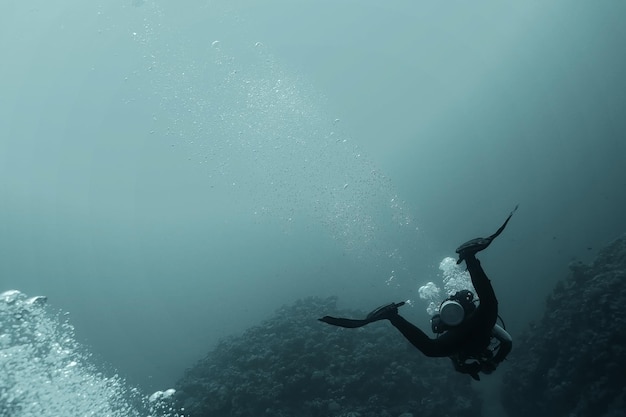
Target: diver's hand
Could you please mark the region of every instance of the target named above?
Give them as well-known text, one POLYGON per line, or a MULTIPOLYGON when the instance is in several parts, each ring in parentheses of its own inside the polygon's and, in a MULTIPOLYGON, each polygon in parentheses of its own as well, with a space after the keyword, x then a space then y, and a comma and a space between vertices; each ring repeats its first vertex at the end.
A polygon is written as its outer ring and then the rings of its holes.
POLYGON ((477 362, 473 362, 471 363, 467 363, 459 364, 458 368, 456 369, 462 373, 469 374, 474 380, 479 381, 480 381, 479 372, 481 371, 482 365, 481 363, 477 362))
POLYGON ((486 374, 490 374, 496 370, 497 366, 497 364, 492 361, 487 361, 483 362, 481 367, 481 371, 486 374))

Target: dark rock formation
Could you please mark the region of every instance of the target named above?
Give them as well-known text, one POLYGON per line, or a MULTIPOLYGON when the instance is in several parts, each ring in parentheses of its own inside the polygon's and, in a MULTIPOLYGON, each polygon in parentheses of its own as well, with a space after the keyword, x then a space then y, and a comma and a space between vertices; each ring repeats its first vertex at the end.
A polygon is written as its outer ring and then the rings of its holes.
POLYGON ((511 360, 510 371, 505 375, 503 390, 503 405, 511 417, 531 416, 540 417, 609 417, 626 416, 626 235, 613 242, 601 251, 591 266, 578 263, 570 265, 571 272, 568 278, 558 284, 547 300, 546 312, 540 323, 533 324, 516 344, 511 360))
POLYGON ((405 416, 436 417, 455 416, 468 417, 480 415, 480 402, 470 386, 470 377, 455 373, 449 360, 424 357, 387 323, 375 323, 360 329, 341 329, 318 322, 316 318, 328 314, 359 317, 365 313, 350 311, 337 311, 334 299, 309 298, 278 310, 274 317, 236 337, 223 340, 206 358, 190 369, 177 385, 176 401, 178 407, 184 407, 184 414, 192 417, 261 416, 284 417, 392 417, 405 416))

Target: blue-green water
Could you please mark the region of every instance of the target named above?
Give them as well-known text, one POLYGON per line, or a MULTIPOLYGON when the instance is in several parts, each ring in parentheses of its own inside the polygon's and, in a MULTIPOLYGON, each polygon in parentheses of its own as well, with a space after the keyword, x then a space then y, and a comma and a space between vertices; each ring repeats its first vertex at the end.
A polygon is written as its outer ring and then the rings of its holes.
POLYGON ((622 47, 626 32, 621 22, 626 6, 619 2, 591 3, 414 2, 312 1, 291 2, 159 1, 56 2, 4 0, 0 8, 0 291, 16 288, 29 295, 45 294, 53 307, 68 312, 77 342, 145 392, 167 389, 222 336, 242 331, 283 304, 308 295, 337 295, 346 306, 365 309, 396 299, 415 300, 408 316, 419 324, 427 323, 426 302, 419 300, 418 287, 440 279, 439 263, 466 239, 492 232, 517 202, 521 205, 506 232, 483 258, 500 299, 501 310, 513 335, 543 310, 545 296, 572 259, 588 260, 599 246, 625 231, 626 185, 626 90, 622 47))

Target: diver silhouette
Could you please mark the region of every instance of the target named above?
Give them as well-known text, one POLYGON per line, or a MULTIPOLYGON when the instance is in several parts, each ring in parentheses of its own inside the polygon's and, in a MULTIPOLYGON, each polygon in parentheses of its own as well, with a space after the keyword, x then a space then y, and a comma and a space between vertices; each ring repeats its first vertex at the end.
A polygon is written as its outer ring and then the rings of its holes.
POLYGON ((498 302, 490 281, 476 256, 477 253, 487 248, 497 236, 501 234, 518 206, 516 206, 499 229, 489 237, 472 239, 458 247, 456 251, 459 257, 457 263, 465 262, 479 300, 477 307, 472 291, 463 290, 451 295, 441 303, 438 314, 434 315, 431 320, 432 331, 438 335, 432 339, 420 329, 398 314, 398 308, 405 304, 404 302, 394 303, 382 306, 369 313, 365 319, 352 319, 326 316, 318 320, 328 324, 348 328, 357 328, 376 321, 387 319, 396 327, 407 340, 428 357, 450 357, 456 371, 467 374, 476 380, 480 380, 479 373, 491 374, 506 357, 512 349, 512 338, 505 329, 503 321, 501 326, 497 324, 498 317, 498 302))

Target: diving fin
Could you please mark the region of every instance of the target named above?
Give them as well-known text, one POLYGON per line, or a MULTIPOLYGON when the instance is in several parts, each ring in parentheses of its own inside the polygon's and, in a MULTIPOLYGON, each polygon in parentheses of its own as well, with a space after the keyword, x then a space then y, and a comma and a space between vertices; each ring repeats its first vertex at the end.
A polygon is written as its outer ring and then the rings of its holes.
POLYGON ((373 322, 385 319, 388 319, 397 314, 397 308, 405 304, 404 300, 403 302, 387 304, 376 309, 369 313, 365 319, 356 319, 340 318, 328 316, 325 316, 317 320, 333 325, 346 328, 356 328, 361 327, 373 322))
POLYGON ((363 320, 343 318, 338 318, 329 316, 325 316, 317 320, 336 326, 347 328, 356 328, 364 326, 372 321, 367 320, 363 320))
POLYGON ((516 205, 500 228, 493 234, 486 238, 476 238, 468 241, 463 244, 456 249, 456 253, 459 254, 459 258, 456 263, 459 264, 464 260, 466 256, 474 254, 487 248, 495 238, 501 234, 505 228, 512 216, 520 205, 516 205))

